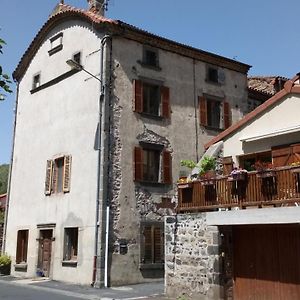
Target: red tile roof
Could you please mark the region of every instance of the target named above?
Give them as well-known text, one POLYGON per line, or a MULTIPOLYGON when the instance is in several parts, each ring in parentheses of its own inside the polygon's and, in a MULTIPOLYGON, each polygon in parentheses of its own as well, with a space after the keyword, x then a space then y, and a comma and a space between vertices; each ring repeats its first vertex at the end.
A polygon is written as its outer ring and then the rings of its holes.
POLYGON ((13 78, 19 81, 22 77, 42 42, 47 33, 60 22, 62 22, 67 19, 73 18, 82 19, 90 23, 93 23, 94 28, 98 28, 106 26, 112 32, 116 32, 123 36, 141 41, 150 43, 151 40, 157 43, 164 43, 170 46, 165 48, 174 52, 185 51, 185 55, 197 58, 210 63, 214 63, 239 72, 247 73, 251 66, 225 57, 188 46, 150 33, 146 31, 118 20, 113 20, 102 16, 90 10, 79 9, 72 6, 60 3, 56 7, 46 23, 41 28, 28 48, 22 57, 16 69, 13 74, 13 78))
POLYGON ((255 91, 271 95, 274 95, 279 90, 276 90, 276 84, 280 81, 285 82, 289 79, 284 77, 278 76, 249 76, 248 79, 248 88, 255 91))
POLYGON ((284 88, 277 93, 255 109, 246 115, 239 121, 228 128, 215 137, 206 144, 204 145, 205 149, 209 148, 212 145, 222 140, 226 137, 230 135, 256 117, 261 114, 276 103, 280 101, 283 97, 291 93, 300 94, 300 85, 298 81, 300 77, 300 72, 295 77, 285 83, 284 88))

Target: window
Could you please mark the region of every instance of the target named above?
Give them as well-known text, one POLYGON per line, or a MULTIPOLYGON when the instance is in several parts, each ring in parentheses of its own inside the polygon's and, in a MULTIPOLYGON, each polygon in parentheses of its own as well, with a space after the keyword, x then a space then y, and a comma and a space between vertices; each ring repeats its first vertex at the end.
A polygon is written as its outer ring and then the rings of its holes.
POLYGON ((150 224, 144 223, 146 224, 142 224, 142 230, 141 261, 142 264, 160 264, 164 263, 164 238, 163 223, 158 223, 150 224))
POLYGON ((138 182, 160 183, 171 184, 172 182, 172 168, 171 153, 164 149, 162 145, 146 144, 146 143, 139 147, 135 147, 134 152, 134 180, 138 182))
POLYGON ((231 119, 230 116, 230 110, 229 103, 218 98, 212 97, 199 97, 200 115, 200 125, 209 127, 217 129, 225 129, 229 127, 231 119))
POLYGON ((134 111, 140 113, 147 114, 145 115, 159 116, 165 118, 170 118, 170 103, 169 88, 161 85, 143 81, 139 80, 134 80, 134 111))
POLYGON ((63 46, 62 42, 63 40, 63 34, 62 32, 58 34, 51 38, 50 39, 50 50, 48 52, 49 56, 50 56, 56 53, 61 50, 62 50, 63 46))
POLYGON ((81 52, 78 52, 73 55, 73 60, 77 63, 81 65, 81 52))
POLYGON ((142 63, 147 66, 158 67, 159 67, 159 61, 158 50, 156 49, 149 48, 145 47, 143 51, 143 61, 142 63))
POLYGON ((64 252, 63 259, 65 261, 75 261, 77 260, 78 250, 78 229, 77 227, 75 228, 65 228, 64 248, 64 252))
POLYGON ((60 157, 53 160, 49 160, 47 161, 46 172, 45 189, 45 193, 46 195, 50 195, 52 193, 59 193, 63 192, 65 193, 70 191, 70 184, 71 162, 71 156, 67 155, 67 156, 60 157))
POLYGON ((18 264, 25 263, 27 262, 27 258, 28 240, 28 236, 29 230, 19 230, 17 236, 17 242, 16 259, 16 263, 18 264))
POLYGON ((212 67, 208 67, 207 70, 207 81, 217 83, 219 83, 218 70, 217 68, 212 67))
POLYGON ((40 74, 36 74, 33 78, 32 89, 33 90, 39 87, 40 85, 40 74))

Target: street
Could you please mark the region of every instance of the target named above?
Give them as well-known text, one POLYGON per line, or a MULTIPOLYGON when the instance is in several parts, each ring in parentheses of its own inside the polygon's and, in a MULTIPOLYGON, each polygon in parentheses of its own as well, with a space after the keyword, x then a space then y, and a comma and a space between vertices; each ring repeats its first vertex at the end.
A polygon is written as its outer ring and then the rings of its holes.
POLYGON ((147 300, 155 300, 165 299, 163 296, 163 282, 156 283, 144 284, 104 289, 96 289, 86 286, 71 285, 53 281, 43 280, 26 279, 22 280, 9 277, 0 277, 0 300, 24 300, 28 299, 33 300, 54 300, 82 299, 95 300, 115 300, 119 299, 126 300, 142 299, 147 300))

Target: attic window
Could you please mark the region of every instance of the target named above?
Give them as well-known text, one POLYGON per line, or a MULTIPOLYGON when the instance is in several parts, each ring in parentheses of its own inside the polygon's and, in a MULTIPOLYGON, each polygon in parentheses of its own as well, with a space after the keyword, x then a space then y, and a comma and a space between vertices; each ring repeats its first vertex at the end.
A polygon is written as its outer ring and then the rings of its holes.
POLYGON ((219 83, 218 73, 218 69, 214 67, 208 67, 207 70, 207 78, 206 76, 207 81, 215 83, 219 83))
POLYGON ((56 53, 61 50, 62 50, 63 46, 62 42, 63 38, 63 34, 62 32, 58 34, 51 38, 50 39, 50 50, 48 51, 49 55, 50 56, 56 53))
POLYGON ((144 67, 145 67, 157 70, 161 70, 161 68, 159 66, 159 54, 158 49, 152 48, 153 47, 144 46, 143 50, 143 54, 142 61, 138 60, 138 64, 139 63, 144 67))
POLYGON ((36 74, 35 76, 34 74, 32 85, 32 90, 33 90, 39 87, 40 85, 40 74, 36 74))

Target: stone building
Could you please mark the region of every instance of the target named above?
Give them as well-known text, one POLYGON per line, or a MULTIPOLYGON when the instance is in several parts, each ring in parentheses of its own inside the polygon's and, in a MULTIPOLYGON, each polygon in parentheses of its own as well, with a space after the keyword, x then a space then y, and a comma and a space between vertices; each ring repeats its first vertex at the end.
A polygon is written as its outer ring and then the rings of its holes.
POLYGON ((247 79, 248 65, 163 38, 123 22, 106 18, 102 15, 103 1, 89 1, 89 9, 83 10, 60 3, 40 30, 23 56, 13 75, 18 84, 17 105, 8 217, 6 232, 6 251, 12 258, 12 274, 16 276, 29 277, 37 275, 48 276, 53 279, 83 284, 112 285, 142 282, 162 278, 164 271, 164 257, 163 216, 172 214, 174 207, 175 185, 180 169, 180 160, 187 158, 197 160, 200 149, 215 135, 241 118, 247 111, 247 79))

